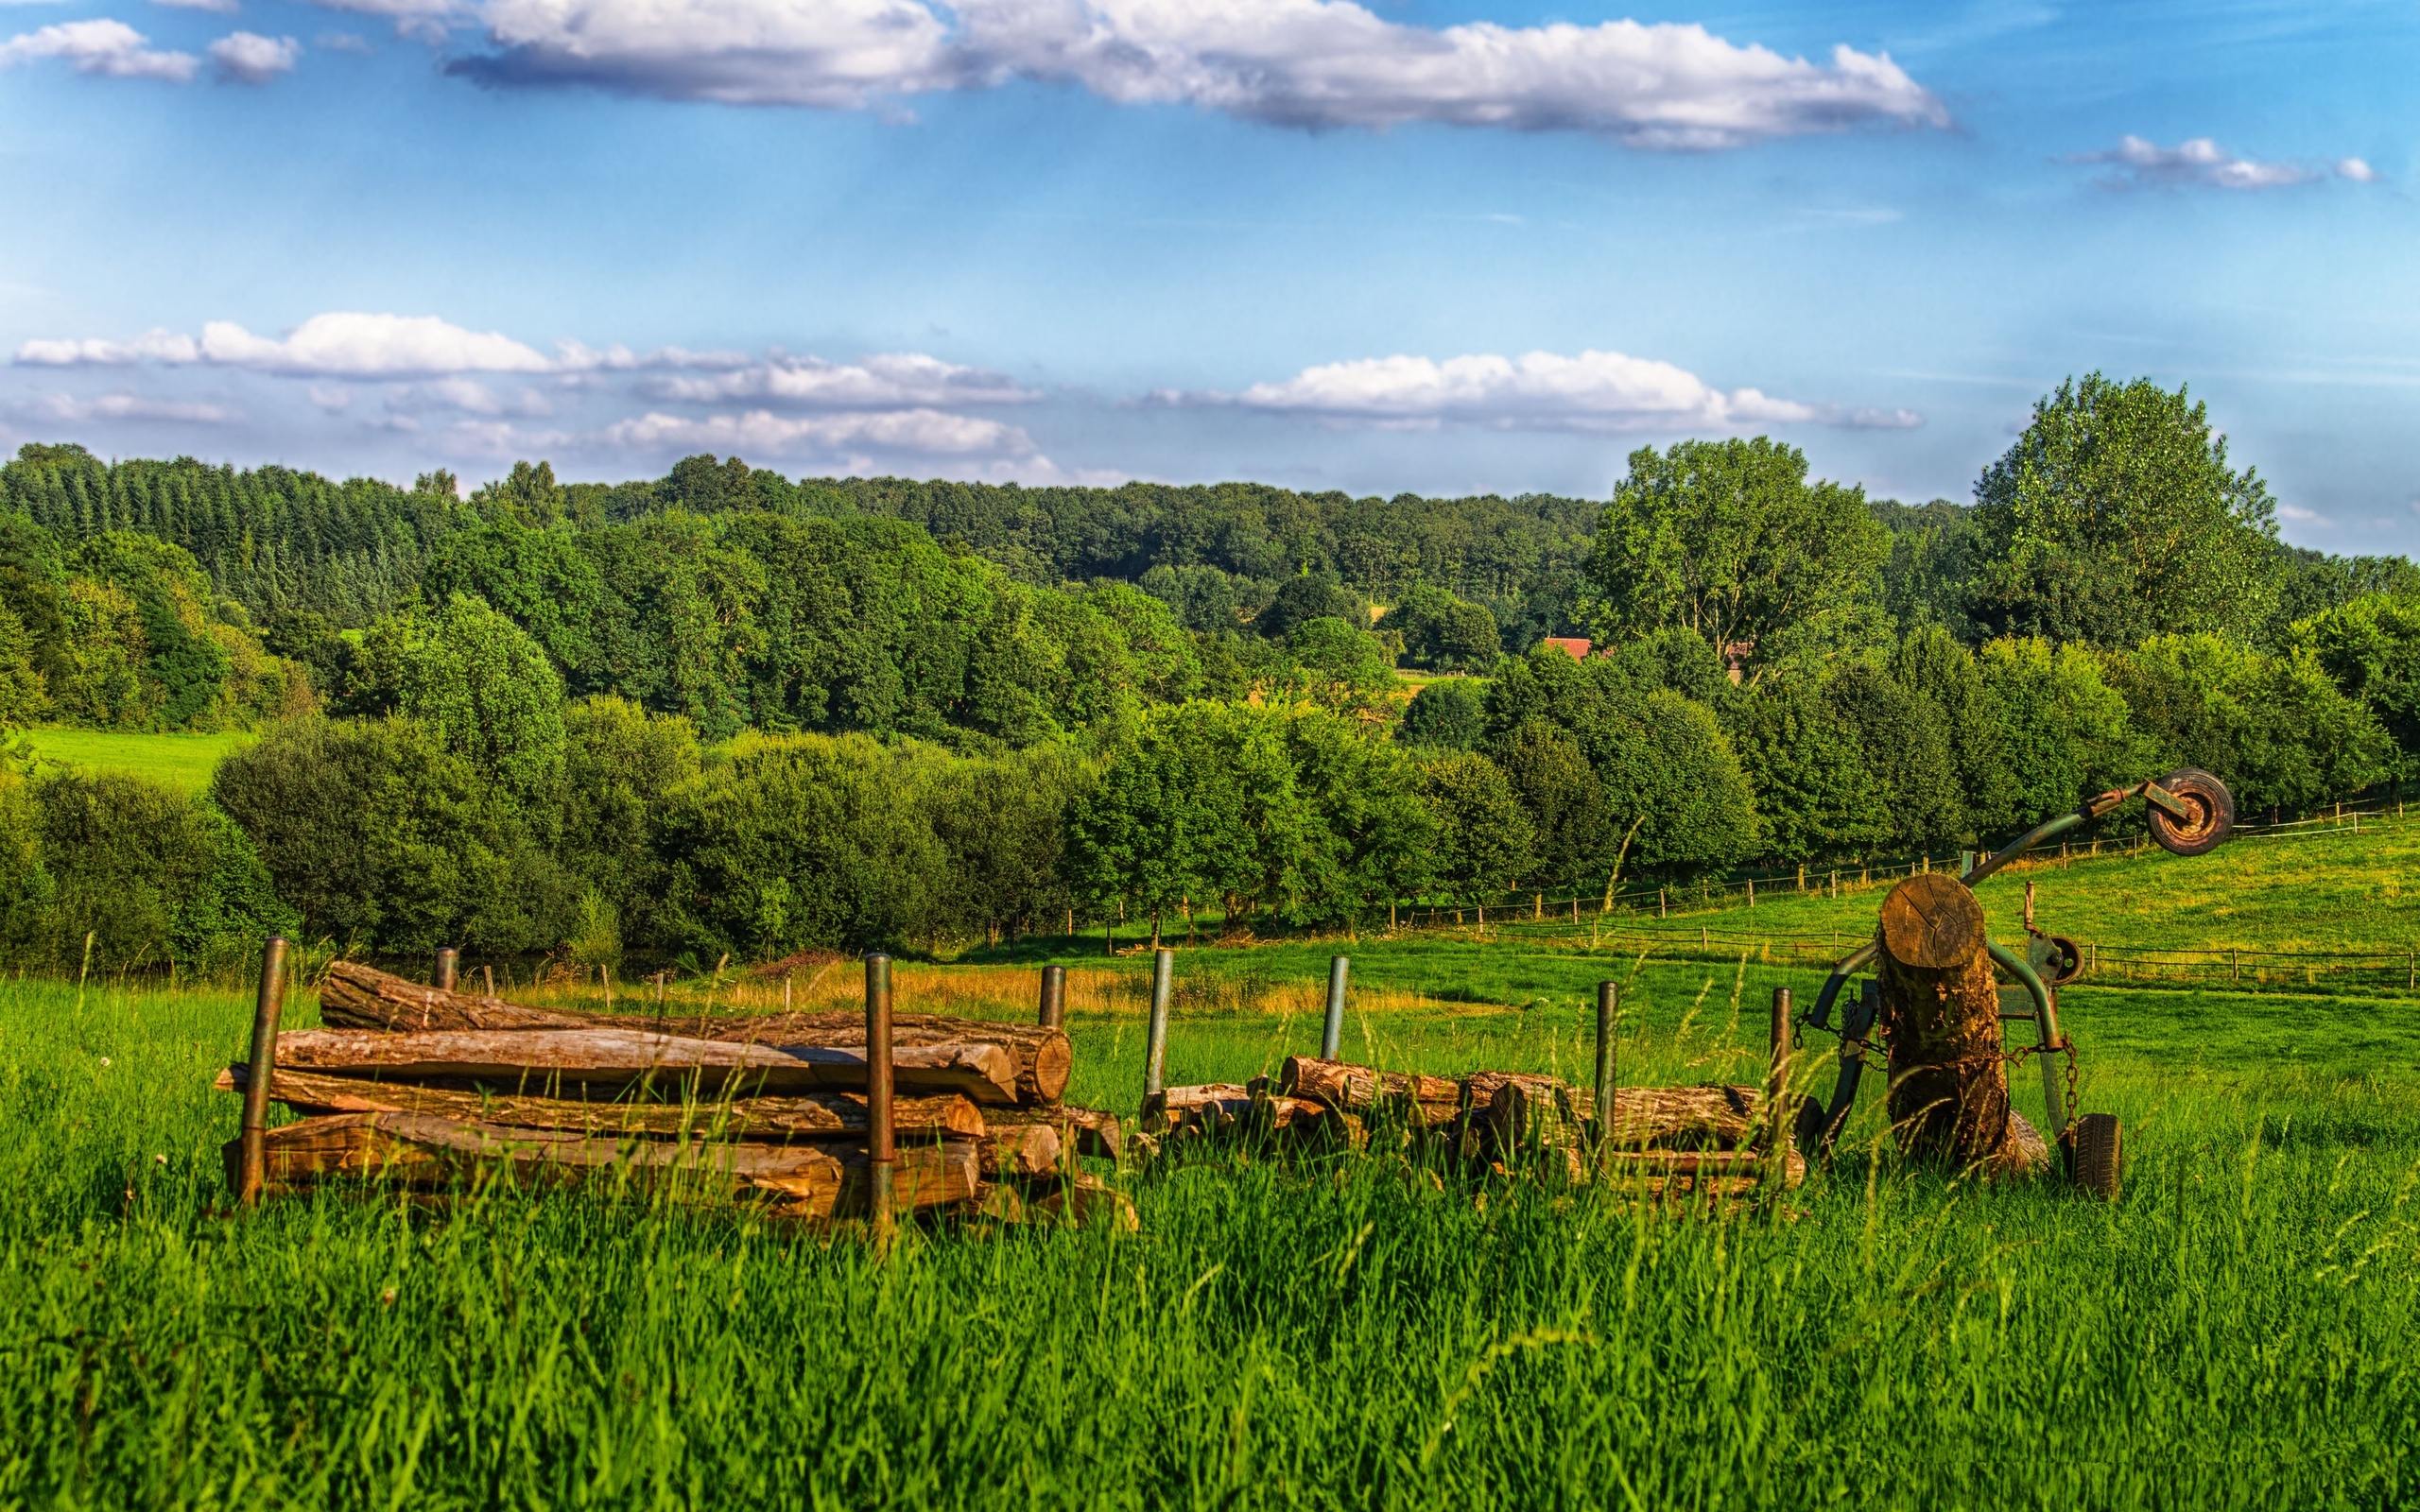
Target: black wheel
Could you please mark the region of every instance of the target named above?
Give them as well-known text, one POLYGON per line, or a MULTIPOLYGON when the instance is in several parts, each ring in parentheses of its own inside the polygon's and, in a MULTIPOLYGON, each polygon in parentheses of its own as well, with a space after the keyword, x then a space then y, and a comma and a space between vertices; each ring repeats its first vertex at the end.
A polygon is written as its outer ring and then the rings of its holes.
POLYGON ((2075 980, 2083 974, 2083 957, 2081 948, 2070 937, 2047 936, 2048 971, 2042 973, 2047 984, 2052 986, 2063 986, 2075 980))
POLYGON ((2183 768, 2158 780, 2157 785, 2177 799, 2192 817, 2188 820, 2179 818, 2154 803, 2150 808, 2150 828, 2154 838, 2163 849, 2182 856, 2201 855, 2220 845, 2231 833, 2236 816, 2234 799, 2224 785, 2210 774, 2196 768, 2183 768))
POLYGON ((2116 1200, 2119 1194, 2122 1164, 2122 1145, 2119 1121, 2114 1114, 2083 1114, 2077 1122, 2069 1152, 2072 1181, 2080 1191, 2103 1200, 2116 1200))

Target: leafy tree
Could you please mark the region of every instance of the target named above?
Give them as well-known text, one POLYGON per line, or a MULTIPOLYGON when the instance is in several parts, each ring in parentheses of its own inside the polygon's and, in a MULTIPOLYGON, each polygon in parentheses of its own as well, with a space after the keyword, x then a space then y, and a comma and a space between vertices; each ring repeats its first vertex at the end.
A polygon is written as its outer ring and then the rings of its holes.
MULTIPOLYGON (((421 583, 428 603, 446 604, 458 593, 477 597, 509 618, 544 646, 559 673, 570 678, 588 671, 596 659, 592 639, 603 586, 596 565, 580 551, 578 538, 566 531, 529 528, 516 513, 449 537, 433 551, 421 583)), ((305 632, 317 627, 296 626, 305 632)))
POLYGON ((1969 610, 1972 581, 1982 561, 1984 548, 1976 510, 1940 498, 1924 506, 1909 506, 1887 500, 1870 501, 1869 508, 1890 535, 1890 554, 1881 571, 1882 609, 1904 630, 1936 626, 1969 645, 1984 638, 1969 610))
POLYGON ((1856 662, 1834 669, 1825 691, 1856 742, 1880 790, 1893 845, 1926 852, 1955 844, 1970 833, 1944 715, 1937 702, 1869 665, 1856 662))
POLYGON ((2076 808, 2085 798, 2154 773, 2155 759, 2142 749, 2124 700, 2104 678, 2100 661, 2079 645, 2053 646, 2042 638, 2002 638, 1984 644, 1977 660, 1984 683, 2002 710, 2001 738, 2012 804, 2009 827, 2017 832, 2076 808))
POLYGON ((1383 642, 1344 620, 1325 617, 1300 622, 1286 639, 1286 673, 1271 680, 1271 690, 1305 699, 1319 708, 1374 722, 1392 719, 1399 682, 1383 642))
POLYGON ((1474 747, 1482 736, 1484 711, 1482 695, 1472 681, 1461 678, 1429 683, 1420 688, 1408 704, 1396 732, 1397 740, 1409 747, 1464 750, 1474 747))
POLYGON ((1489 753, 1521 800, 1534 834, 1532 853, 1540 879, 1561 886, 1576 886, 1582 878, 1602 876, 1615 864, 1609 850, 1619 839, 1601 782, 1571 734, 1544 719, 1531 718, 1516 728, 1489 753))
POLYGON ((2420 601, 2420 566, 2404 557, 2358 556, 2346 558, 2279 543, 2280 573, 2274 623, 2278 629, 2269 639, 2274 644, 2284 645, 2294 639, 2294 629, 2301 622, 2370 596, 2420 601))
POLYGON ((2341 693, 2309 650, 2272 657, 2214 635, 2155 637, 2133 652, 2111 653, 2105 660, 2110 682, 2125 699, 2136 727, 2162 766, 2203 766, 2227 783, 2242 809, 2304 810, 2385 780, 2394 771, 2393 745, 2365 706, 2341 693))
POLYGON ((2295 648, 2308 651, 2342 692, 2365 705, 2394 742, 2398 754, 2397 780, 2420 775, 2420 599, 2368 595, 2310 617, 2292 627, 2295 648))
POLYGON ((1941 730, 1948 762, 1955 773, 1958 805, 1965 820, 1963 838, 1982 842, 2013 826, 2015 805, 2004 748, 2005 713, 1993 690, 1985 684, 1973 654, 1944 627, 1932 625, 1910 631, 1894 653, 1888 668, 1893 680, 1929 709, 1941 730))
POLYGON ((1763 827, 1765 856, 1788 865, 1865 854, 1894 833, 1884 784, 1866 760, 1861 743, 1818 675, 1803 672, 1775 676, 1727 707, 1730 730, 1763 827))
POLYGON ((1257 633, 1274 640, 1286 640, 1304 623, 1322 618, 1355 622, 1366 627, 1368 620, 1358 602, 1338 583, 1327 576, 1306 574, 1288 578, 1278 589, 1272 599, 1253 618, 1251 625, 1257 633))
POLYGON ((1070 806, 1085 792, 1090 774, 1073 751, 1060 744, 949 764, 933 770, 925 800, 932 827, 944 850, 944 879, 932 906, 930 928, 964 936, 1029 932, 1046 923, 1055 928, 1058 914, 1071 900, 1063 881, 1070 806))
POLYGON ((1162 564, 1150 568, 1136 581, 1137 588, 1163 602, 1187 630, 1208 633, 1235 630, 1241 623, 1244 598, 1236 576, 1212 566, 1162 564))
POLYGON ((1423 584, 1405 594, 1402 602, 1385 616, 1384 628, 1401 635, 1405 657, 1415 666, 1437 671, 1485 673, 1502 654, 1499 629, 1494 615, 1482 606, 1466 602, 1441 589, 1423 584))
POLYGON ((1419 770, 1395 745, 1372 737, 1359 721, 1315 710, 1296 714, 1285 727, 1294 788, 1305 815, 1306 851, 1300 866, 1304 883, 1291 913, 1299 922, 1346 924, 1392 902, 1416 896, 1426 889, 1433 870, 1430 850, 1436 836, 1435 817, 1421 799, 1419 770))
POLYGON ((1590 565, 1601 598, 1595 611, 1600 638, 1616 644, 1672 627, 1685 627, 1716 647, 1739 646, 1753 682, 1767 668, 1796 656, 1818 653, 1869 637, 1876 619, 1871 578, 1887 556, 1887 538, 1867 511, 1860 490, 1807 481, 1805 456, 1795 449, 1760 438, 1680 442, 1662 454, 1643 448, 1629 457, 1630 472, 1602 515, 1590 565))
POLYGON ((698 778, 702 764, 695 728, 681 716, 652 714, 627 701, 608 696, 570 703, 564 710, 564 775, 560 788, 557 858, 592 898, 586 904, 590 926, 607 929, 612 939, 651 943, 664 937, 656 918, 663 886, 662 868, 653 847, 649 827, 673 792, 698 778))
POLYGON ((0 744, 9 730, 35 722, 48 703, 43 678, 33 662, 33 643, 24 625, 4 600, 0 600, 0 744))
POLYGON ((1974 613, 1989 631, 2111 647, 2132 646, 2151 635, 2211 632, 2248 636, 2265 627, 2279 589, 2273 503, 2256 472, 2230 469, 2224 437, 2212 434, 2205 405, 2140 379, 2120 386, 2095 372, 2037 402, 2031 425, 2004 455, 1986 469, 1976 488, 1983 565, 1974 587, 1974 613))
POLYGON ((343 712, 365 714, 401 713, 418 722, 444 747, 463 757, 479 777, 525 801, 554 790, 562 776, 564 741, 562 685, 540 644, 482 600, 458 594, 440 609, 383 620, 365 636, 343 712))
POLYGON ((1434 755, 1420 767, 1421 792, 1435 821, 1434 877, 1449 898, 1458 902, 1483 904, 1511 889, 1534 867, 1533 830, 1518 796, 1500 769, 1483 754, 1466 752, 1434 755))

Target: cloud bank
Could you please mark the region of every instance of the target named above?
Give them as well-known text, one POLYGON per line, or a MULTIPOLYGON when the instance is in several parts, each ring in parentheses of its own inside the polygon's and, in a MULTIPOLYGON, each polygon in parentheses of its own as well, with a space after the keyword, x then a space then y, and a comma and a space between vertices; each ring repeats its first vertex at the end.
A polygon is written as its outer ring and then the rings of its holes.
POLYGON ((1592 349, 1571 356, 1538 351, 1516 357, 1478 353, 1444 359, 1401 355, 1315 366, 1285 381, 1255 384, 1236 394, 1163 394, 1164 402, 1232 405, 1254 410, 1306 415, 1336 423, 1395 429, 1435 429, 1451 426, 1594 433, 1689 429, 1731 429, 1780 424, 1827 424, 1903 429, 1923 423, 1913 412, 1861 410, 1777 399, 1750 387, 1725 391, 1669 363, 1592 349))
POLYGON ((995 87, 1014 79, 1076 87, 1124 105, 1184 105, 1287 127, 1380 129, 1415 123, 1599 133, 1639 148, 1708 149, 1864 126, 1947 126, 1946 109, 1887 56, 1838 45, 1823 63, 1726 41, 1695 25, 1615 22, 1513 26, 1480 22, 1435 29, 1392 22, 1349 0, 320 0, 342 9, 483 25, 492 50, 452 60, 453 71, 500 85, 577 84, 673 99, 847 109, 919 93, 995 87))
POLYGON ((39 60, 65 60, 78 73, 105 77, 149 78, 186 83, 194 77, 199 61, 189 53, 151 50, 147 37, 120 21, 105 18, 56 24, 0 43, 0 67, 39 60))
POLYGON ((2377 172, 2360 157, 2337 160, 2331 169, 2302 163, 2261 161, 2226 154, 2211 138, 2189 139, 2171 148, 2163 148, 2149 140, 2129 134, 2113 149, 2070 157, 2076 164, 2108 164, 2116 170, 2098 180, 2106 187, 2121 189, 2194 186, 2243 191, 2283 188, 2314 182, 2329 175, 2364 184, 2377 180, 2377 172))

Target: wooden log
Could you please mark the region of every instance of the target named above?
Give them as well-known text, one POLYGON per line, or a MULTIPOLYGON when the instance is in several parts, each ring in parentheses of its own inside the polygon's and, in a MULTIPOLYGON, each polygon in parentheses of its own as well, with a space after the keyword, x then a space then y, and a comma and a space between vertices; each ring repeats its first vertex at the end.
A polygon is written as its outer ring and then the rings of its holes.
POLYGON ((1744 1085, 1708 1085, 1682 1087, 1622 1087, 1616 1091, 1612 1116, 1601 1130, 1605 1143, 1613 1148, 1735 1149, 1751 1143, 1758 1127, 1763 1100, 1761 1090, 1744 1085))
MULTIPOLYGON (((1617 1180, 1657 1177, 1744 1177, 1752 1183, 1762 1180, 1766 1157, 1761 1150, 1639 1150, 1608 1152, 1602 1158, 1607 1173, 1617 1180)), ((1806 1159, 1793 1148, 1787 1157, 1785 1185, 1791 1190, 1803 1184, 1807 1169, 1806 1159)))
POLYGON ((1235 1084, 1201 1084, 1163 1089, 1145 1097, 1140 1125, 1150 1133, 1217 1132, 1250 1115, 1253 1095, 1246 1087, 1235 1084))
MULTIPOLYGON (((758 1014, 651 1014, 531 1008, 496 999, 437 990, 354 962, 333 964, 320 990, 322 1021, 331 1027, 386 1031, 494 1030, 607 1028, 674 1033, 683 1038, 735 1043, 846 1048, 864 1044, 864 1015, 855 1010, 758 1014)), ((898 1014, 893 1017, 893 1045, 924 1047, 959 1043, 999 1044, 1012 1057, 1019 1102, 1056 1103, 1072 1073, 1072 1045, 1063 1029, 1034 1024, 935 1015, 898 1014)))
POLYGON ((1461 1087, 1452 1079, 1414 1074, 1385 1073, 1345 1062, 1296 1056, 1283 1060, 1275 1088, 1281 1094, 1316 1101, 1340 1112, 1369 1118, 1385 1112, 1417 1127, 1441 1126, 1455 1118, 1461 1106, 1461 1087))
POLYGON ((1125 1131, 1122 1122, 1115 1113, 1073 1105, 1059 1105, 1038 1108, 993 1108, 980 1113, 987 1127, 995 1129, 1033 1123, 1057 1126, 1062 1141, 1078 1154, 1115 1160, 1123 1154, 1125 1131))
POLYGON ((1946 875, 1912 876, 1897 885, 1882 904, 1879 956, 1880 1025, 1888 1039, 1890 1057, 1888 1108, 1901 1151, 1914 1157, 1940 1160, 1961 1170, 1993 1175, 2022 1169, 2021 1156, 2008 1149, 2013 1133, 1996 992, 1981 911, 1969 887, 1946 875))
POLYGON ((1368 1143, 1367 1123, 1362 1117, 1307 1098, 1300 1098, 1270 1091, 1264 1082, 1254 1088, 1250 1104, 1250 1126, 1258 1134, 1297 1147, 1359 1149, 1368 1143))
MULTIPOLYGON (((310 1117, 340 1112, 398 1112, 456 1119, 509 1127, 563 1129, 588 1133, 767 1140, 786 1136, 821 1140, 865 1137, 866 1101, 860 1092, 808 1092, 786 1097, 744 1097, 691 1101, 579 1100, 368 1079, 280 1066, 273 1071, 268 1097, 310 1117)), ((900 1138, 981 1138, 987 1130, 983 1110, 960 1094, 895 1099, 894 1123, 900 1138)), ((220 1074, 216 1085, 221 1091, 242 1091, 249 1069, 239 1064, 220 1074)))
POLYGON ((1028 1177, 1061 1173, 1064 1151, 1058 1126, 1047 1122, 1000 1127, 977 1143, 983 1172, 989 1176, 1028 1177))
MULTIPOLYGON (((556 1096, 568 1089, 693 1082, 704 1092, 762 1096, 815 1090, 864 1091, 868 1074, 862 1045, 803 1046, 704 1041, 631 1029, 406 1032, 337 1030, 293 1031, 279 1036, 276 1063, 296 1069, 400 1080, 466 1081, 556 1096)), ((979 1103, 1013 1106, 1016 1100, 1013 1061, 1004 1047, 988 1042, 897 1047, 893 1054, 896 1086, 914 1094, 961 1093, 979 1103)))
MULTIPOLYGON (((271 1190, 291 1190, 336 1177, 380 1178, 413 1187, 441 1186, 466 1176, 509 1174, 517 1180, 582 1182, 607 1177, 651 1189, 668 1182, 703 1194, 768 1202, 785 1217, 826 1218, 863 1211, 870 1184, 863 1149, 810 1144, 696 1143, 596 1139, 569 1131, 533 1130, 398 1113, 342 1113, 299 1122, 268 1133, 265 1157, 271 1190)), ((949 1140, 902 1145, 894 1182, 892 1205, 902 1211, 963 1203, 974 1197, 979 1174, 976 1143, 949 1140)))

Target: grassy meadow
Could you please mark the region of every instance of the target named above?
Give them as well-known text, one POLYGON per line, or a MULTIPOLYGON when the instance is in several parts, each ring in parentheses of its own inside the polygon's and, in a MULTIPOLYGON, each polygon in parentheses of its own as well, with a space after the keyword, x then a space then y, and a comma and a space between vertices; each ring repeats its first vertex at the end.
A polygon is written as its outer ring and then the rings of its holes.
POLYGON ((184 792, 199 792, 208 787, 220 759, 258 738, 253 734, 237 731, 201 733, 130 731, 45 727, 21 732, 39 759, 87 772, 110 771, 131 772, 184 792))
MULTIPOLYGON (((79 1506, 1255 1506, 1867 1507, 2399 1506, 2420 1496, 2420 1015, 2388 1001, 2071 988, 2086 1104, 2127 1119, 2131 1169, 2123 1201, 2099 1206, 2049 1187, 1990 1191, 1904 1167, 1876 1147, 1873 1109, 1782 1217, 1664 1215, 1580 1193, 1461 1180, 1385 1156, 1293 1167, 1235 1156, 1128 1174, 1141 1228, 920 1232, 892 1256, 726 1212, 493 1189, 444 1211, 368 1193, 291 1198, 225 1217, 217 1151, 238 1116, 210 1076, 242 1049, 250 1005, 240 991, 0 982, 0 1503, 79 1506)), ((1445 1071, 1490 1065, 1576 1073, 1585 1059, 1584 996, 1604 960, 1505 942, 1363 942, 1347 1045, 1375 1061, 1445 1071)), ((1243 1079, 1318 1039, 1321 952, 1305 946, 1183 955, 1170 1079, 1243 1079)), ((1703 1080, 1754 1074, 1769 989, 1806 972, 1625 961, 1625 1080, 1703 1080)), ((1137 961, 1074 962, 1075 1096, 1132 1110, 1140 1091, 1144 993, 1137 961)), ((1024 1014, 1030 968, 902 966, 900 1007, 1024 1014)), ((793 978, 795 999, 853 1002, 854 962, 793 978)), ((770 1005, 778 984, 684 990, 770 1005)))

